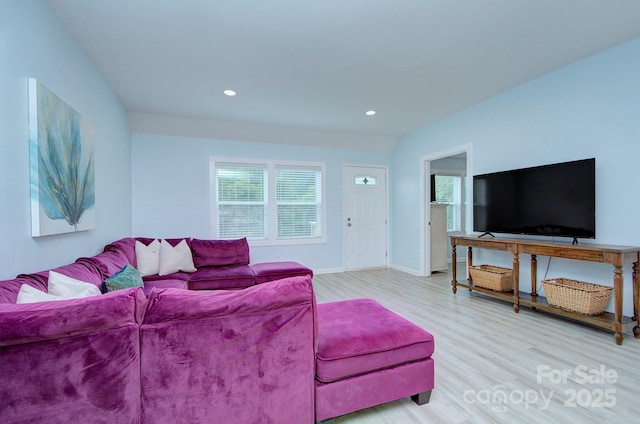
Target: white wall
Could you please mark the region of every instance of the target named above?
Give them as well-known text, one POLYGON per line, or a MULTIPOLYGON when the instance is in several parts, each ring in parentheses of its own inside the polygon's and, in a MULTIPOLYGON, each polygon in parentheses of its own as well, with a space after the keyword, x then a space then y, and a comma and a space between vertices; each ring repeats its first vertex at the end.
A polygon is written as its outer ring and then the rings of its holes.
MULTIPOLYGON (((636 193, 640 184, 638 165, 640 154, 640 39, 636 39, 547 75, 403 137, 397 143, 392 162, 393 222, 392 263, 402 268, 419 270, 419 180, 419 156, 466 144, 472 145, 471 167, 474 174, 587 158, 596 156, 597 190, 596 211, 597 243, 640 246, 640 227, 639 223, 640 197, 636 193)), ((548 276, 563 276, 588 281, 612 284, 613 268, 608 265, 598 265, 553 259, 548 276)), ((473 255, 477 264, 483 261, 510 266, 511 258, 495 253, 479 251, 473 255)), ((630 267, 625 267, 625 314, 631 314, 631 280, 630 267)), ((529 282, 528 258, 521 257, 521 281, 529 282)), ((543 276, 547 258, 539 258, 539 277, 543 276)))
POLYGON ((131 138, 128 119, 124 110, 102 78, 54 16, 45 2, 37 0, 2 0, 0 5, 0 130, 0 231, 2 238, 0 245, 0 279, 13 278, 17 273, 33 272, 68 263, 79 257, 98 253, 105 244, 112 240, 131 234, 131 181, 130 150, 131 138), (38 79, 92 123, 95 138, 96 206, 96 230, 35 238, 31 238, 28 129, 28 96, 27 81, 30 76, 38 79))
POLYGON ((454 156, 450 156, 439 159, 432 160, 430 164, 431 168, 431 173, 433 174, 435 170, 441 171, 444 170, 450 170, 466 172, 466 158, 459 158, 454 156))
MULTIPOLYGON (((340 270, 344 268, 343 247, 342 172, 344 164, 389 165, 390 154, 339 149, 217 139, 134 133, 132 150, 133 170, 133 235, 138 236, 160 237, 164 238, 188 236, 207 239, 212 237, 210 210, 209 157, 223 157, 322 162, 326 165, 327 242, 322 244, 284 246, 251 246, 251 262, 261 262, 281 260, 292 260, 300 262, 319 272, 340 270)), ((309 132, 310 137, 318 136, 309 132)))

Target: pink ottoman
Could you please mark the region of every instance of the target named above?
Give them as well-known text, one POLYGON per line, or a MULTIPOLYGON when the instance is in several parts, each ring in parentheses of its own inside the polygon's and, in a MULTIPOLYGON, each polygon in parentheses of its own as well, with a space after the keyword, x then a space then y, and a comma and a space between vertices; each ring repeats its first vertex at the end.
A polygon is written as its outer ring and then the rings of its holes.
POLYGON ((250 265, 255 275, 255 283, 259 284, 280 279, 297 276, 304 276, 308 275, 313 278, 313 273, 311 269, 299 263, 291 261, 284 261, 280 262, 271 262, 259 263, 250 265))
POLYGON ((320 421, 409 396, 420 405, 427 403, 434 385, 434 362, 431 356, 434 350, 434 340, 431 334, 370 299, 357 299, 317 305, 318 323, 318 340, 315 389, 316 395, 316 420, 320 421))

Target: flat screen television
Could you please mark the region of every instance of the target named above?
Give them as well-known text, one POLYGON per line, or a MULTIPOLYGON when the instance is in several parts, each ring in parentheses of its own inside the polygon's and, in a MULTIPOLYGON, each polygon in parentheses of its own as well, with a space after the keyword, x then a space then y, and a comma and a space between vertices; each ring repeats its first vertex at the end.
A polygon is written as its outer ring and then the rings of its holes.
POLYGON ((595 158, 478 175, 473 176, 473 219, 474 231, 485 233, 500 233, 568 237, 576 238, 595 238, 595 158))

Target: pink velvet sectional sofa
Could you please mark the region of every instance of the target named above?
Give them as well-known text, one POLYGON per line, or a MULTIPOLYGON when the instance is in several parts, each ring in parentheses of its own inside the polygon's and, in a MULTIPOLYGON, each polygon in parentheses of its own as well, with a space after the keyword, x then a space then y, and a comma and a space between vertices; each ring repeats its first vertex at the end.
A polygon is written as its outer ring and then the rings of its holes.
MULTIPOLYGON (((310 269, 294 262, 250 264, 246 240, 222 241, 188 239, 196 271, 144 276, 144 286, 126 288, 91 297, 44 302, 15 304, 22 284, 47 292, 49 271, 19 275, 14 279, 0 282, 0 423, 59 423, 80 422, 103 423, 312 423, 411 395, 416 404, 426 404, 434 384, 433 336, 368 298, 316 305, 310 269)), ((102 253, 50 270, 100 287, 128 265, 136 266, 135 242, 150 243, 153 239, 127 238, 108 244, 102 253)), ((172 246, 185 239, 173 239, 172 246)))
MULTIPOLYGON (((184 240, 191 250, 195 271, 191 273, 187 272, 177 272, 166 275, 149 275, 143 277, 145 293, 149 293, 153 287, 162 288, 178 288, 194 290, 229 289, 243 289, 254 285, 292 276, 314 275, 311 269, 297 262, 287 261, 250 264, 250 249, 246 238, 231 240, 206 240, 187 238, 164 239, 171 245, 176 245, 184 240)), ((136 242, 148 245, 155 239, 139 237, 137 238, 124 238, 107 245, 102 254, 85 259, 96 264, 105 275, 112 275, 127 263, 137 267, 136 242)))

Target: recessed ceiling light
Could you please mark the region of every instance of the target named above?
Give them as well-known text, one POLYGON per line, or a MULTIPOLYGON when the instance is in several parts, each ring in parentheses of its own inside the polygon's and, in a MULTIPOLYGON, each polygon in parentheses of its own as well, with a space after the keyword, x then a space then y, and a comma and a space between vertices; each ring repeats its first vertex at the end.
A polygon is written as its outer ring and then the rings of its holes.
POLYGON ((231 97, 236 95, 237 94, 236 91, 229 89, 227 89, 222 92, 227 96, 229 96, 231 97))
POLYGON ((369 110, 365 112, 365 115, 370 116, 372 116, 376 114, 376 111, 374 110, 369 110))

